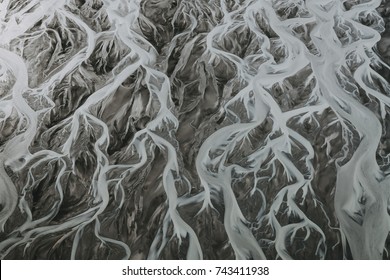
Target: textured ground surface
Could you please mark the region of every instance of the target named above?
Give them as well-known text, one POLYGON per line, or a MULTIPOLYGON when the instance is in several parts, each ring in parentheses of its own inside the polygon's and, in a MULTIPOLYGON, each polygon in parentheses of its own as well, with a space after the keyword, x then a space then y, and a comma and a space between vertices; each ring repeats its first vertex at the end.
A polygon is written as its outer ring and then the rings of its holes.
POLYGON ((200 259, 389 259, 390 240, 390 1, 292 0, 185 0, 40 0, 26 1, 0 0, 0 259, 200 259))

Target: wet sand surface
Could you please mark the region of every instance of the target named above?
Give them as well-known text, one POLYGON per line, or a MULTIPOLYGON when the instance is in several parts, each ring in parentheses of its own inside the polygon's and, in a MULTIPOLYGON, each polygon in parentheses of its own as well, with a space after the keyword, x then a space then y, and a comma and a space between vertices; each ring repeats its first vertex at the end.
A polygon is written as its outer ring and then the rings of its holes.
POLYGON ((42 0, 24 1, 0 0, 0 259, 390 259, 390 2, 373 0, 274 0, 186 0, 42 0))

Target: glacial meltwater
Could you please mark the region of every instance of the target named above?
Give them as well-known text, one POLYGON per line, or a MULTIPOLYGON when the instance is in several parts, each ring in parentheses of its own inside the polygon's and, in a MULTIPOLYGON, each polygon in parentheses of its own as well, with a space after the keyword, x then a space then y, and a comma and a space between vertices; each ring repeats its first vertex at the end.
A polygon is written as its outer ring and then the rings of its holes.
POLYGON ((374 259, 390 259, 390 0, 9 0, 0 0, 0 259, 374 259))

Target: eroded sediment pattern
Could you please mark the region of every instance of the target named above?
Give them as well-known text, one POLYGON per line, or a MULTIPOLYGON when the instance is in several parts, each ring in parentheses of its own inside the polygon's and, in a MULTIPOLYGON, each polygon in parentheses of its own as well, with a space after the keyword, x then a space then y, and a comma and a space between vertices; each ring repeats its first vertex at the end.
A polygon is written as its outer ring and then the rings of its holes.
POLYGON ((26 1, 0 0, 0 258, 5 259, 251 259, 388 259, 390 220, 390 1, 369 0, 219 0, 39 0, 26 1))

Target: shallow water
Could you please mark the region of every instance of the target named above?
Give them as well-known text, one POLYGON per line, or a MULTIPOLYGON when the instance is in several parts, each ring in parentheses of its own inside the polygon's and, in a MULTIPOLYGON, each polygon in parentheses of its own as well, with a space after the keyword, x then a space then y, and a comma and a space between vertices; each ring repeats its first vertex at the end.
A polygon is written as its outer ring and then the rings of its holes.
POLYGON ((0 0, 0 259, 390 259, 390 237, 390 1, 288 0, 207 1, 201 0, 96 0, 22 1, 0 0))

